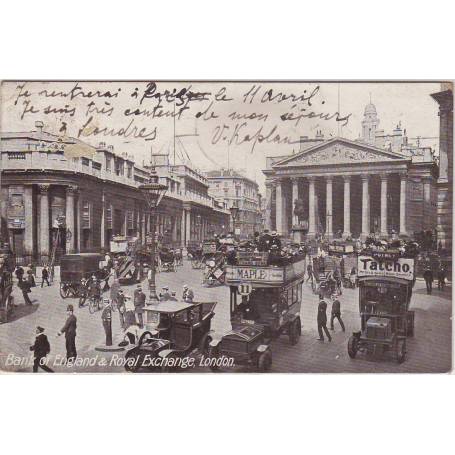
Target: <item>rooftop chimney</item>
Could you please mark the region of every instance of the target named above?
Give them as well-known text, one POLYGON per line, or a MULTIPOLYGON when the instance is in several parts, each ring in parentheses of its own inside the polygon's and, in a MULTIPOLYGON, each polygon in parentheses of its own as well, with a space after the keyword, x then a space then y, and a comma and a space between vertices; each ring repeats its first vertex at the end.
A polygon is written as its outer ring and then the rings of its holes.
POLYGON ((45 124, 41 121, 36 121, 35 124, 35 126, 40 133, 42 133, 44 125, 45 124))

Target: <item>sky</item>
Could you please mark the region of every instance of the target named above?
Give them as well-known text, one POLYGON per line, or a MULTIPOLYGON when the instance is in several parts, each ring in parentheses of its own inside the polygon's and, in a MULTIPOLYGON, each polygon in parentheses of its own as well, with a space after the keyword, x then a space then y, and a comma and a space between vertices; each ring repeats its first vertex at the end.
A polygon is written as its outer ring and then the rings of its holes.
POLYGON ((76 137, 94 146, 102 141, 113 146, 115 152, 132 154, 138 164, 150 160, 150 153, 169 153, 171 162, 178 162, 189 160, 196 169, 207 170, 223 167, 242 171, 251 178, 256 179, 262 188, 264 180, 265 157, 291 154, 299 148, 297 141, 300 136, 314 137, 318 129, 327 137, 340 135, 350 139, 359 137, 365 107, 370 101, 376 106, 381 128, 390 133, 400 121, 410 139, 418 136, 431 138, 420 143, 437 148, 439 131, 438 105, 429 95, 440 90, 440 83, 415 83, 275 82, 156 82, 152 81, 130 82, 21 82, 5 81, 1 87, 0 128, 2 132, 36 130, 35 121, 42 121, 46 132, 76 137))

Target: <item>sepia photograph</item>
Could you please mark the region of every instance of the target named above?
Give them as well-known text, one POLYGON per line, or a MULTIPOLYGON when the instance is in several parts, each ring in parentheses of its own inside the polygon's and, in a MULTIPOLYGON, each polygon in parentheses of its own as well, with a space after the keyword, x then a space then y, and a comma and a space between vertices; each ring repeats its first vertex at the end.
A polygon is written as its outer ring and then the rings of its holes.
POLYGON ((0 372, 7 373, 444 373, 452 371, 452 291, 453 81, 245 80, 3 80, 0 90, 0 372))

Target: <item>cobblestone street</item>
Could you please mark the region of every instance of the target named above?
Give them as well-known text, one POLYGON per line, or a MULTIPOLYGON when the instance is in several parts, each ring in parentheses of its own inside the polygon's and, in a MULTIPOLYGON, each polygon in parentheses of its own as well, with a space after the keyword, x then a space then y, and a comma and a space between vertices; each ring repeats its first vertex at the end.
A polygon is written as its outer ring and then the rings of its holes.
MULTIPOLYGON (((419 280, 415 284, 410 309, 415 310, 415 337, 409 339, 407 360, 399 366, 393 358, 368 358, 359 354, 356 359, 350 359, 347 353, 347 341, 352 331, 359 330, 360 324, 358 309, 358 290, 345 289, 341 297, 342 316, 346 326, 346 333, 342 332, 336 320, 332 343, 318 341, 316 318, 318 298, 311 291, 310 284, 305 284, 301 311, 302 335, 296 346, 290 346, 288 338, 284 336, 272 343, 273 361, 272 372, 360 372, 364 373, 373 372, 447 372, 451 366, 451 312, 450 289, 441 292, 435 289, 430 297, 426 294, 424 282, 419 280)), ((50 366, 58 356, 65 357, 65 338, 55 336, 66 320, 66 305, 74 303, 78 326, 76 343, 79 357, 106 357, 108 365, 113 354, 95 351, 95 347, 104 342, 104 332, 101 321, 101 311, 91 315, 86 307, 78 309, 76 299, 60 299, 57 280, 51 287, 33 288, 31 296, 34 306, 24 306, 22 296, 15 287, 14 295, 17 306, 15 314, 10 322, 0 326, 0 365, 2 370, 31 372, 31 365, 6 365, 7 355, 12 354, 22 357, 30 357, 29 346, 33 343, 35 327, 39 325, 45 327, 51 346, 50 366)), ((217 301, 216 314, 211 328, 220 335, 230 330, 229 313, 229 292, 227 286, 205 287, 201 285, 202 270, 192 270, 189 261, 184 261, 184 265, 175 272, 157 274, 158 289, 167 284, 180 298, 182 285, 186 283, 193 289, 196 301, 217 301)), ((58 364, 54 369, 58 372, 124 372, 123 366, 66 367, 58 364)), ((119 323, 118 313, 113 313, 114 344, 122 339, 119 323)), ((208 368, 198 367, 187 371, 210 372, 208 368)), ((132 294, 135 286, 128 286, 124 288, 126 294, 132 294)), ((249 371, 244 367, 235 367, 232 371, 249 371)), ((125 351, 114 355, 123 357, 125 351)))

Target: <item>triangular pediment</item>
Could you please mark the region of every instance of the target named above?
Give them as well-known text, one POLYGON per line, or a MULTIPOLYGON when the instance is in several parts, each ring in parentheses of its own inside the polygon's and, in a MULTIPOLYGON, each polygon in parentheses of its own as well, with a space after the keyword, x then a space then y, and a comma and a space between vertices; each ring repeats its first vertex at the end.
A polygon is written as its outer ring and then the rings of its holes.
POLYGON ((306 166, 347 164, 367 162, 379 162, 410 159, 402 154, 378 148, 361 142, 357 142, 341 138, 334 138, 322 143, 318 144, 299 153, 285 158, 273 164, 273 168, 290 167, 303 165, 306 166))

